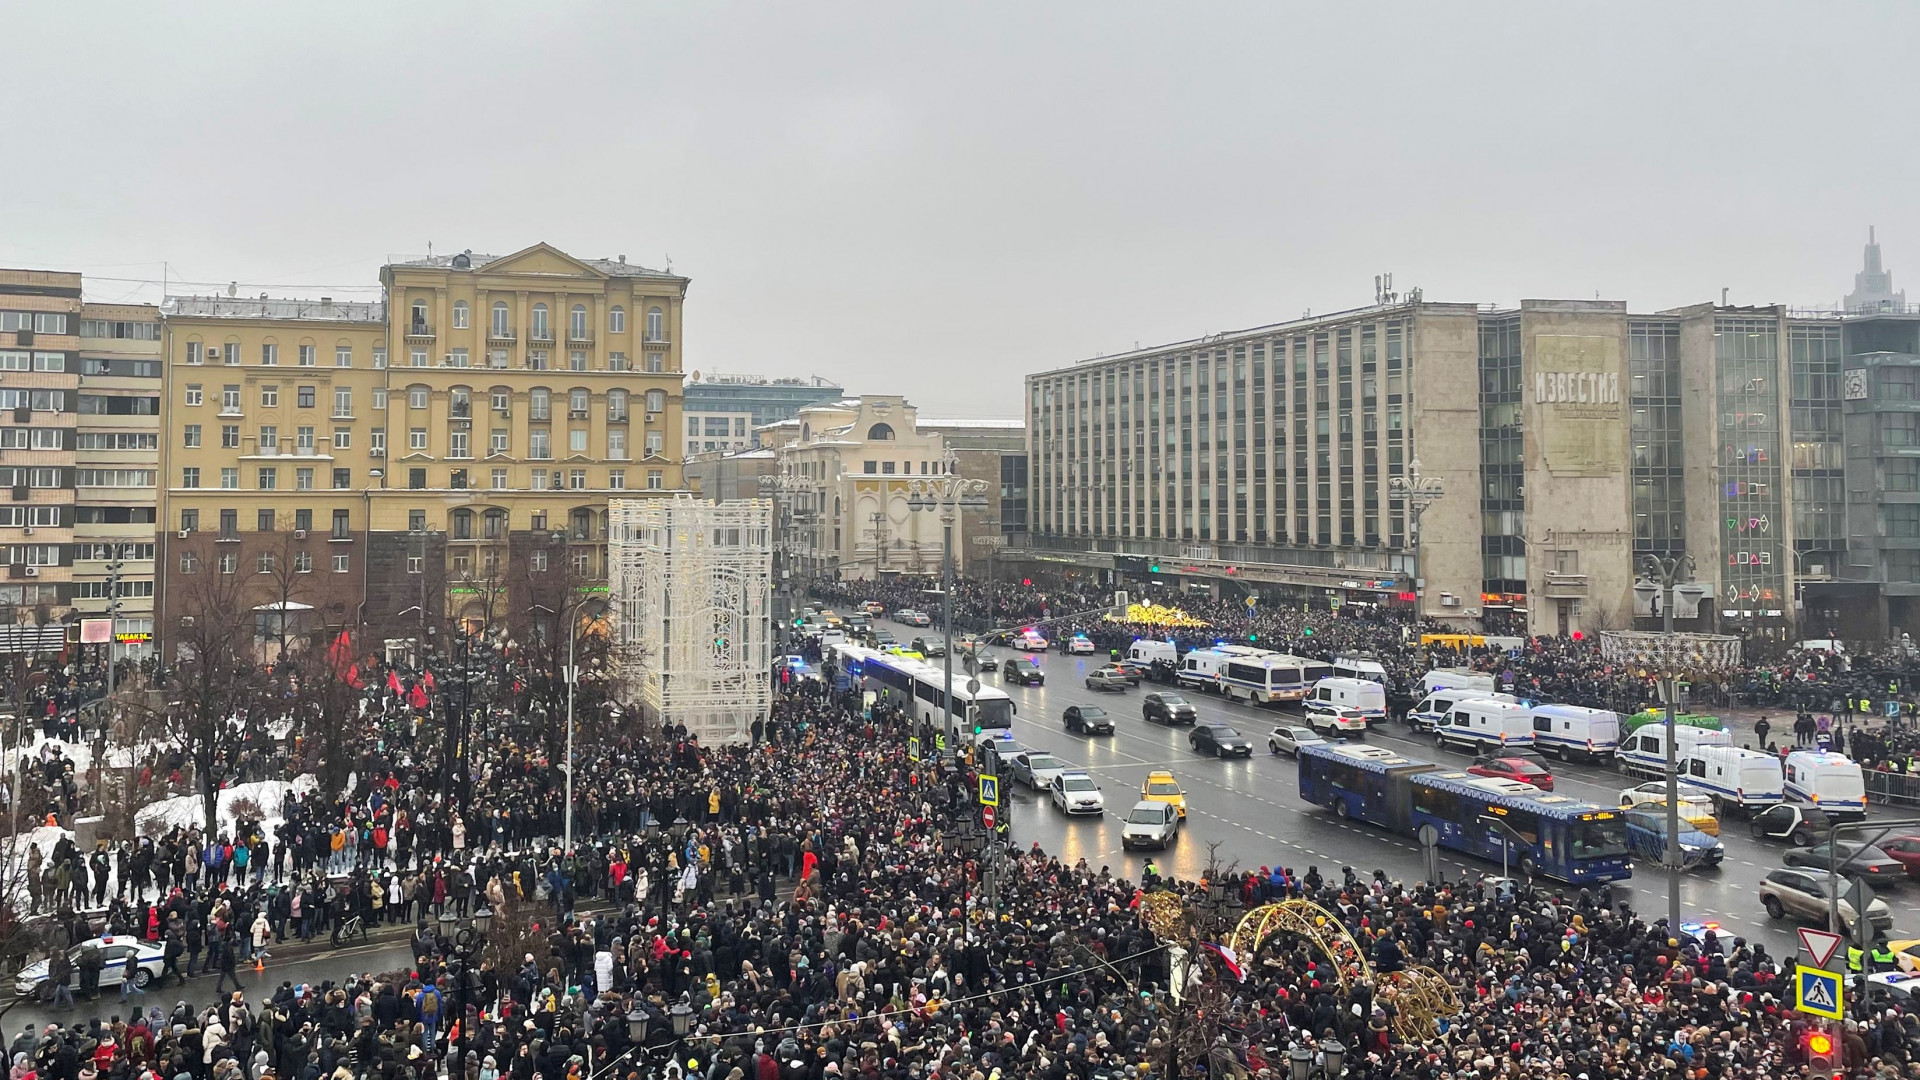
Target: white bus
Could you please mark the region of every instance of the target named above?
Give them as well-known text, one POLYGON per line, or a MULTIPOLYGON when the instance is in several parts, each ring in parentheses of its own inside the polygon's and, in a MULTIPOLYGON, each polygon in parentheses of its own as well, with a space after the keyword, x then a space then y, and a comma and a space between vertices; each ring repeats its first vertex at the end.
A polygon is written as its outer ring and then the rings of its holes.
MULTIPOLYGON (((882 700, 906 709, 917 723, 939 727, 945 714, 945 669, 911 658, 879 652, 859 646, 842 644, 832 649, 838 665, 861 688, 876 692, 882 700)), ((952 712, 956 730, 947 733, 952 746, 990 736, 1011 738, 1011 721, 1016 707, 1004 690, 983 684, 976 692, 966 689, 970 678, 964 671, 955 670, 952 687, 952 712)))
POLYGON ((1230 697, 1244 699, 1257 704, 1276 702, 1295 702, 1303 700, 1321 678, 1331 675, 1332 665, 1283 654, 1269 654, 1257 657, 1229 657, 1217 667, 1215 677, 1221 691, 1230 697))

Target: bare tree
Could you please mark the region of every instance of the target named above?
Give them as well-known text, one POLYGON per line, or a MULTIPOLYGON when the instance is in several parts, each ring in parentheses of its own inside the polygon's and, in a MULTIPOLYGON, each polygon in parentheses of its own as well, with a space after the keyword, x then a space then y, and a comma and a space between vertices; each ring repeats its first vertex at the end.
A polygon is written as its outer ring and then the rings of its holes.
MULTIPOLYGON (((518 645, 523 706, 539 708, 550 720, 541 731, 549 761, 563 760, 565 749, 565 724, 550 722, 564 716, 568 696, 567 670, 571 648, 572 663, 581 673, 609 671, 609 637, 596 622, 606 610, 605 593, 595 588, 604 582, 576 563, 567 545, 555 543, 543 552, 538 548, 518 560, 509 632, 518 645)), ((605 683, 601 679, 580 680, 575 687, 575 719, 597 715, 605 702, 605 683)))

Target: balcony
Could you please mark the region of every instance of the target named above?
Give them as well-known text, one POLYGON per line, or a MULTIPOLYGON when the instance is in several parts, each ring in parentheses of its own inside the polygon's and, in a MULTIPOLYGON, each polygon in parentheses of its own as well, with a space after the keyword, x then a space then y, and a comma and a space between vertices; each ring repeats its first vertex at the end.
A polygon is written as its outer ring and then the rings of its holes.
POLYGON ((432 341, 436 336, 431 324, 424 322, 413 322, 408 325, 405 336, 408 341, 432 341))
POLYGON ((594 340, 594 336, 591 330, 570 330, 568 337, 568 344, 590 346, 594 340))
POLYGON ((515 331, 510 327, 493 326, 488 332, 488 344, 511 345, 517 340, 515 331))
POLYGON ((552 345, 555 340, 551 330, 542 330, 537 328, 529 332, 527 339, 528 345, 552 345))
POLYGON ((1586 599, 1589 595, 1590 588, 1588 575, 1577 573, 1548 572, 1545 579, 1545 596, 1549 599, 1586 599))

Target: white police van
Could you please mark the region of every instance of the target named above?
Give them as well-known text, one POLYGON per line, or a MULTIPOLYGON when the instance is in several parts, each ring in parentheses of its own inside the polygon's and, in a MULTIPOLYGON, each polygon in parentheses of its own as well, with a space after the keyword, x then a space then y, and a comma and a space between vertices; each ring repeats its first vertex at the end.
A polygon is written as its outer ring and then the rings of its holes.
POLYGON ((1550 753, 1563 760, 1601 761, 1613 758, 1619 747, 1620 717, 1613 711, 1569 705, 1548 704, 1534 707, 1530 714, 1536 749, 1543 753, 1550 753))
POLYGON ((1364 716, 1369 725, 1385 722, 1386 716, 1385 690, 1378 682, 1334 676, 1320 679, 1309 696, 1305 699, 1304 708, 1309 725, 1319 730, 1330 722, 1325 719, 1315 723, 1316 713, 1334 717, 1342 710, 1351 710, 1364 716))
POLYGON ((1749 813, 1781 803, 1785 796, 1785 782, 1783 766, 1778 755, 1739 747, 1701 744, 1689 748, 1679 763, 1685 782, 1708 792, 1723 812, 1730 807, 1749 813))
POLYGON ((1481 699, 1467 699, 1458 702, 1435 728, 1436 743, 1440 748, 1453 747, 1477 753, 1532 748, 1535 742, 1529 708, 1522 704, 1481 699))
POLYGON ((1407 711, 1405 718, 1409 726, 1416 732, 1432 732, 1458 703, 1469 700, 1488 700, 1516 704, 1520 703, 1518 698, 1512 695, 1464 687, 1436 689, 1407 711))
POLYGON ((1813 804, 1831 818, 1844 821, 1864 819, 1865 803, 1864 778, 1859 765, 1839 752, 1795 749, 1786 756, 1784 791, 1788 797, 1813 804))
MULTIPOLYGON (((1622 770, 1631 774, 1664 777, 1666 770, 1666 726, 1655 721, 1638 728, 1624 739, 1616 756, 1622 770)), ((1732 736, 1728 731, 1677 723, 1675 727, 1676 760, 1683 758, 1695 747, 1712 745, 1731 746, 1732 736)))

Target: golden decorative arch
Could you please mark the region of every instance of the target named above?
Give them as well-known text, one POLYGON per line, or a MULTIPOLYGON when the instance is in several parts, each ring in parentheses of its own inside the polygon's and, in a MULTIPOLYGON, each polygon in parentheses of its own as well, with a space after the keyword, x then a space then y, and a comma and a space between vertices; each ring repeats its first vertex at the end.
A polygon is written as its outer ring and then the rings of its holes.
POLYGON ((1462 1010, 1454 990, 1438 972, 1426 967, 1414 967, 1384 975, 1374 972, 1365 952, 1344 925, 1327 910, 1307 900, 1294 899, 1263 905, 1248 912, 1234 928, 1228 943, 1246 966, 1256 964, 1259 947, 1278 933, 1306 939, 1330 964, 1343 991, 1350 990, 1356 981, 1372 984, 1376 998, 1393 1004, 1395 1031, 1405 1040, 1427 1040, 1438 1036, 1438 1019, 1457 1015, 1462 1010))

